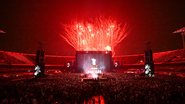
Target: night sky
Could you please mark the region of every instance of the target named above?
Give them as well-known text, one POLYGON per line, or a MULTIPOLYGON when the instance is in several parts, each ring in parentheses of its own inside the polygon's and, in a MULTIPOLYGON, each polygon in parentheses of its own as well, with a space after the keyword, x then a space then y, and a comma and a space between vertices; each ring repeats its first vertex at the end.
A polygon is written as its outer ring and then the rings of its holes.
POLYGON ((37 47, 38 41, 42 42, 46 51, 46 54, 59 55, 75 55, 75 50, 69 45, 60 37, 59 33, 63 34, 62 24, 67 23, 75 19, 85 19, 90 18, 98 16, 110 16, 116 19, 121 22, 126 23, 129 25, 130 32, 127 38, 117 46, 115 50, 117 55, 122 55, 139 54, 144 52, 146 42, 151 40, 153 51, 156 52, 172 50, 182 48, 182 43, 180 34, 173 34, 172 32, 176 30, 185 26, 185 0, 158 0, 116 0, 0 0, 0 29, 4 30, 7 34, 0 34, 0 50, 20 52, 29 53, 35 53, 37 47))

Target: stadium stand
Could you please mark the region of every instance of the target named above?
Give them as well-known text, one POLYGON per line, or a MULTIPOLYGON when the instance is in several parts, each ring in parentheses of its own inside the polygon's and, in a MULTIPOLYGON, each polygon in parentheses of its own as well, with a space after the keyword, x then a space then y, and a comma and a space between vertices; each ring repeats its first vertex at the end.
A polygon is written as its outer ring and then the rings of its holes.
MULTIPOLYGON (((35 54, 29 54, 13 52, 0 51, 0 65, 4 65, 19 64, 25 64, 34 65, 35 59, 35 54)), ((181 63, 185 62, 185 49, 178 49, 180 50, 175 50, 163 52, 154 53, 153 56, 155 64, 156 63, 160 63, 179 62, 177 63, 181 62, 181 63)), ((139 54, 135 55, 131 55, 121 56, 117 56, 113 57, 114 62, 115 61, 119 61, 121 65, 122 64, 143 64, 144 59, 144 55, 142 54, 139 54)), ((46 55, 45 58, 45 64, 48 65, 63 65, 68 62, 74 62, 75 58, 75 56, 60 56, 50 55, 46 55)))

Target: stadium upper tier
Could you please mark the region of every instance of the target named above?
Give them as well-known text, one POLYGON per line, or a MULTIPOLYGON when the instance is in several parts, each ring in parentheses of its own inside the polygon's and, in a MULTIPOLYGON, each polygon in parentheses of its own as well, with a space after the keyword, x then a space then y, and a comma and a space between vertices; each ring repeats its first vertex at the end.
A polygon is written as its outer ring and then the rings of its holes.
MULTIPOLYGON (((21 64, 30 65, 34 65, 35 61, 35 54, 30 54, 20 53, 14 52, 0 51, 0 65, 4 65, 21 64)), ((155 64, 156 63, 161 63, 178 62, 185 62, 185 49, 181 49, 179 50, 175 50, 163 52, 154 53, 153 56, 155 64)), ((142 54, 137 54, 133 55, 129 55, 117 56, 113 57, 113 60, 116 61, 120 62, 120 64, 143 64, 144 60, 144 55, 142 54)), ((75 56, 62 56, 46 55, 45 58, 45 64, 48 65, 63 65, 67 63, 68 62, 74 62, 75 60, 75 56)))

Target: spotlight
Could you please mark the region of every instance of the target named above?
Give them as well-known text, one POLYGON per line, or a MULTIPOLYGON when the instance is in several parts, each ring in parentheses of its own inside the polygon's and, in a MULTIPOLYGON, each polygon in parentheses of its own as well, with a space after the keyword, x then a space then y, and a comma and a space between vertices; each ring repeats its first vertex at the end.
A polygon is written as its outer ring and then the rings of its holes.
POLYGON ((98 78, 98 74, 94 73, 90 74, 92 75, 92 78, 97 79, 98 78))
POLYGON ((36 59, 35 64, 36 68, 35 66, 35 71, 34 75, 39 77, 44 76, 45 68, 44 55, 45 57, 44 53, 45 53, 42 47, 42 43, 40 42, 38 42, 38 50, 36 52, 36 59))
POLYGON ((114 64, 115 68, 117 68, 119 64, 117 63, 119 62, 115 62, 114 64))
POLYGON ((145 75, 149 77, 154 77, 154 74, 152 72, 152 66, 150 64, 146 64, 145 67, 145 75))
POLYGON ((37 65, 35 68, 34 76, 36 77, 40 76, 41 72, 40 67, 37 65))
POLYGON ((141 64, 145 62, 142 60, 139 61, 141 64))
POLYGON ((71 63, 69 62, 67 62, 66 65, 67 68, 70 68, 71 67, 71 63))
POLYGON ((119 61, 115 61, 114 64, 114 68, 120 68, 120 64, 119 61))
POLYGON ((71 61, 69 61, 65 63, 65 67, 64 70, 68 72, 72 71, 73 65, 71 61))
POLYGON ((151 68, 149 64, 146 64, 145 67, 145 74, 147 75, 151 72, 151 68))

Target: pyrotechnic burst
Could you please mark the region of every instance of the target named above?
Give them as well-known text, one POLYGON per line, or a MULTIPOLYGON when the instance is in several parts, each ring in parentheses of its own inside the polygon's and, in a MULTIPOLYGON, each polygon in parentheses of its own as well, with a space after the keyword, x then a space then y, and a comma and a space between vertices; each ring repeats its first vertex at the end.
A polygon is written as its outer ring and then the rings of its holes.
POLYGON ((125 39, 128 34, 127 28, 127 24, 122 24, 117 22, 117 21, 110 18, 106 18, 100 17, 99 18, 95 18, 87 21, 76 21, 71 24, 65 24, 64 26, 65 34, 61 35, 61 36, 64 40, 78 51, 112 51, 114 54, 114 49, 116 45, 125 39))

